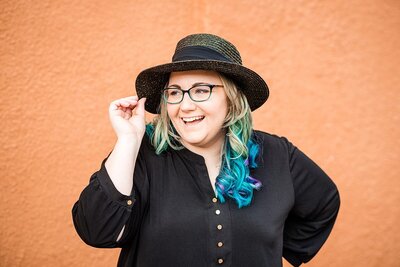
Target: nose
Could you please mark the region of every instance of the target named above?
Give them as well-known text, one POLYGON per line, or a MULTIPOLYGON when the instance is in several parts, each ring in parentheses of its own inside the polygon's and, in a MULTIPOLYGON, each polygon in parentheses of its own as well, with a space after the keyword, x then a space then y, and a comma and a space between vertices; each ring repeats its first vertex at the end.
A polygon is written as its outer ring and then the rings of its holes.
POLYGON ((192 99, 191 100, 188 93, 185 93, 182 102, 180 104, 180 109, 184 111, 194 110, 196 107, 196 105, 192 99))

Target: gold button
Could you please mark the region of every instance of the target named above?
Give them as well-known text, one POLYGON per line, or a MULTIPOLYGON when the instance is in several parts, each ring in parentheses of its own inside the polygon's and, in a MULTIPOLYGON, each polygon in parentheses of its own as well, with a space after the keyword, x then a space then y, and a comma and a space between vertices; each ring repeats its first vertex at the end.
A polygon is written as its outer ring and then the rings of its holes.
POLYGON ((218 224, 220 225, 217 225, 217 229, 220 230, 223 228, 222 225, 218 224))
POLYGON ((219 258, 218 261, 219 264, 221 264, 225 261, 221 258, 219 258))
POLYGON ((218 215, 221 213, 220 210, 216 210, 215 213, 218 215))
POLYGON ((213 198, 212 201, 214 203, 218 202, 217 201, 217 198, 213 198))
POLYGON ((127 200, 127 205, 132 205, 132 200, 127 200))
POLYGON ((223 242, 218 242, 217 245, 218 247, 222 247, 223 246, 223 242))

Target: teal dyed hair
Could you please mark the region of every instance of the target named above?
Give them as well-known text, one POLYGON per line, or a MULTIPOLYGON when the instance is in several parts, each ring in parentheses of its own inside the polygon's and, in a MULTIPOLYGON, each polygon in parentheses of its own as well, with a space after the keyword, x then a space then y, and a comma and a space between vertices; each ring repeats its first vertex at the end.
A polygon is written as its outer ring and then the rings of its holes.
MULTIPOLYGON (((259 152, 259 145, 252 139, 253 128, 250 108, 246 98, 233 82, 222 75, 220 76, 228 101, 228 112, 223 127, 226 131, 226 135, 223 153, 221 160, 221 169, 216 181, 217 198, 223 203, 226 201, 226 197, 232 198, 237 204, 239 208, 250 205, 253 197, 253 191, 261 189, 261 182, 250 176, 250 169, 257 167, 256 159, 259 152)), ((183 148, 179 136, 176 132, 168 116, 166 107, 167 103, 162 99, 160 105, 160 114, 154 118, 153 122, 146 126, 146 133, 149 136, 157 154, 160 154, 170 147, 173 149, 178 150, 183 148)))

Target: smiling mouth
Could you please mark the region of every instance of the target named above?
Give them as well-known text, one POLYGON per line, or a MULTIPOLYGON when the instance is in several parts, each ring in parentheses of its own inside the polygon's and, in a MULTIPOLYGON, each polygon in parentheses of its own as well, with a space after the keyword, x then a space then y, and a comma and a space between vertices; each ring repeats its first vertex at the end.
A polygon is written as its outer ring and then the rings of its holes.
POLYGON ((194 123, 202 121, 204 118, 204 116, 195 116, 191 117, 181 117, 182 121, 186 124, 194 123))

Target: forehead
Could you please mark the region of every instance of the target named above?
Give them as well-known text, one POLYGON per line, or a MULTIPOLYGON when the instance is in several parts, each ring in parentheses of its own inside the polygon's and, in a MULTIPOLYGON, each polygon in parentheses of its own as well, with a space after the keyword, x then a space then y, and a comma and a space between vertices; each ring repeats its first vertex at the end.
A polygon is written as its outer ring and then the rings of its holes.
POLYGON ((183 86, 190 86, 195 83, 202 82, 207 83, 218 84, 222 83, 220 77, 217 72, 213 71, 201 70, 193 70, 189 71, 171 72, 169 79, 169 84, 175 84, 183 86))

